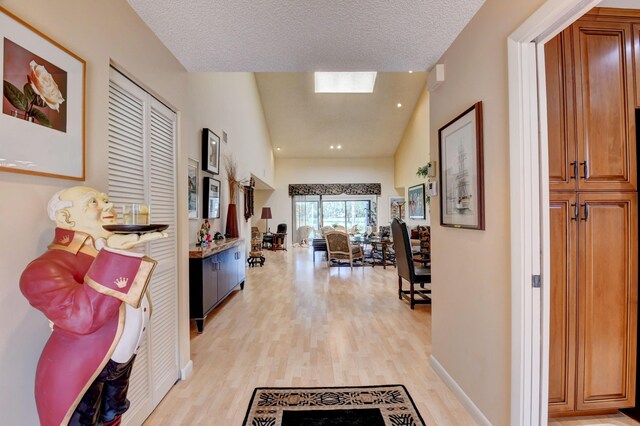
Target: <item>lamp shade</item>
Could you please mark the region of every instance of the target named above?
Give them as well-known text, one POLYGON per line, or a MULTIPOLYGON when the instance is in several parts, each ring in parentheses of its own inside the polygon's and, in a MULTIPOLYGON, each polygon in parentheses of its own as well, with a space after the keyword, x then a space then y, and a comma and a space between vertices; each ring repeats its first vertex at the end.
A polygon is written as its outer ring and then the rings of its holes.
POLYGON ((264 207, 262 208, 261 219, 271 219, 272 217, 272 215, 270 207, 264 207))

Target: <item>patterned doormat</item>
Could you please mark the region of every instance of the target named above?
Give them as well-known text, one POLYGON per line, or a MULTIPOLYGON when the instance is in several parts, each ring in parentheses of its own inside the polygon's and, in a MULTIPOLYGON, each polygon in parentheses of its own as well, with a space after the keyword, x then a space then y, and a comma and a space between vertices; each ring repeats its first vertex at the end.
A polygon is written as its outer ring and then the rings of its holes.
POLYGON ((402 385, 381 385, 373 386, 306 388, 255 388, 242 426, 426 426, 406 388, 402 385))

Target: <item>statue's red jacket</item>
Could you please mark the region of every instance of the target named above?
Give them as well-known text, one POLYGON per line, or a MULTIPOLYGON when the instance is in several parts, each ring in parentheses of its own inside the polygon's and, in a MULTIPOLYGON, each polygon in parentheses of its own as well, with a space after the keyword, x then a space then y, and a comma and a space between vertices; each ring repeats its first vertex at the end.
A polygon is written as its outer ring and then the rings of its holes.
POLYGON ((28 265, 20 278, 20 289, 31 305, 42 312, 53 324, 53 331, 44 348, 37 366, 35 386, 35 396, 40 422, 43 426, 66 425, 86 390, 107 363, 121 335, 125 319, 125 302, 137 307, 146 290, 155 262, 149 258, 129 256, 125 253, 94 249, 92 237, 83 233, 57 228, 54 239, 48 251, 28 265))

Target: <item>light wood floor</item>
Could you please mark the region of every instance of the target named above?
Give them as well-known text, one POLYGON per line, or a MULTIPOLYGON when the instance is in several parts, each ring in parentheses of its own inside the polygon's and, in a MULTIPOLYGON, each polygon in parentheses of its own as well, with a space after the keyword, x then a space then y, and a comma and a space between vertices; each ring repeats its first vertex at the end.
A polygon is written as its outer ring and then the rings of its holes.
MULTIPOLYGON (((418 304, 412 312, 407 303, 397 299, 397 276, 394 268, 385 270, 380 267, 330 268, 318 257, 314 265, 310 250, 295 248, 285 252, 265 252, 267 261, 264 267, 248 268, 245 291, 236 291, 208 316, 203 335, 198 335, 193 324, 191 346, 194 367, 192 375, 187 381, 178 382, 148 419, 144 425, 190 425, 241 426, 254 387, 284 386, 340 386, 347 385, 404 384, 412 396, 427 425, 471 425, 475 424, 460 403, 433 371, 428 362, 431 351, 431 306, 418 304)), ((549 423, 555 426, 604 425, 633 425, 640 424, 622 415, 573 419, 552 419, 549 423)))
POLYGON ((397 276, 394 267, 385 270, 381 267, 329 268, 319 257, 313 265, 310 250, 295 248, 285 252, 266 252, 266 266, 248 269, 245 290, 237 291, 208 317, 203 335, 198 335, 192 327, 191 351, 194 367, 192 376, 186 381, 178 382, 148 419, 146 425, 190 425, 241 426, 254 387, 284 386, 339 386, 348 385, 405 384, 428 425, 470 425, 475 424, 462 406, 431 368, 429 362, 431 347, 431 306, 418 304, 413 311, 397 297, 397 276))
POLYGON ((566 418, 557 418, 549 420, 549 425, 558 426, 576 426, 599 425, 625 426, 630 425, 639 425, 640 423, 622 414, 594 417, 566 418))

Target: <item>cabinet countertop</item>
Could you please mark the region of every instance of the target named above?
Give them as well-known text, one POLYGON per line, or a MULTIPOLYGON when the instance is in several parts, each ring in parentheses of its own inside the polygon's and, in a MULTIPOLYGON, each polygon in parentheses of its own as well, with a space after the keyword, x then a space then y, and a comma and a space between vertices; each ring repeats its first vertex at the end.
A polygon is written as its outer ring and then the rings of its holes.
POLYGON ((217 253, 241 244, 245 240, 241 238, 228 238, 223 240, 214 241, 208 246, 198 246, 194 244, 190 244, 189 249, 189 258, 193 258, 198 259, 205 258, 217 253))

